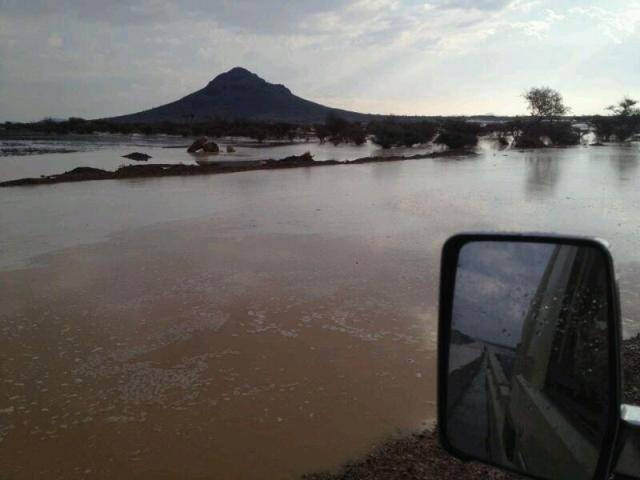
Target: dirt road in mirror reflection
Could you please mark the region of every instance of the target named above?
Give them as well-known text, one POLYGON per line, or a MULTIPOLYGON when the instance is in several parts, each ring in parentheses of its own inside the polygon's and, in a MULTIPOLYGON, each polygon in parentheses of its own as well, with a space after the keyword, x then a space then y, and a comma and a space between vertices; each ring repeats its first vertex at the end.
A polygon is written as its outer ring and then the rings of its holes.
POLYGON ((435 414, 435 309, 424 300, 435 297, 437 266, 416 255, 366 242, 314 235, 247 235, 200 220, 141 229, 92 246, 76 247, 43 257, 36 268, 0 272, 0 363, 2 383, 0 401, 0 478, 293 478, 305 472, 334 468, 391 436, 421 428, 435 414))

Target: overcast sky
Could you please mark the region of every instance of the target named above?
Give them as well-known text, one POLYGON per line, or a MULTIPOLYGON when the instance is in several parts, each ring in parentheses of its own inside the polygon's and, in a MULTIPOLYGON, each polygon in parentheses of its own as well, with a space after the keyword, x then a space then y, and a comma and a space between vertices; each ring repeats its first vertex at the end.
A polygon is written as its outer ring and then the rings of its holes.
POLYGON ((553 244, 506 242, 473 242, 465 245, 460 252, 453 305, 452 322, 454 328, 469 336, 492 343, 513 347, 520 343, 524 321, 555 247, 553 244))
POLYGON ((0 0, 0 120, 36 120, 46 116, 91 118, 130 113, 171 101, 202 87, 216 75, 235 66, 243 66, 271 82, 285 84, 297 95, 335 107, 371 113, 418 114, 517 114, 526 111, 521 94, 529 86, 547 85, 560 90, 575 114, 602 113, 605 106, 627 94, 640 98, 640 1, 488 0, 295 0, 287 1, 247 0, 0 0))

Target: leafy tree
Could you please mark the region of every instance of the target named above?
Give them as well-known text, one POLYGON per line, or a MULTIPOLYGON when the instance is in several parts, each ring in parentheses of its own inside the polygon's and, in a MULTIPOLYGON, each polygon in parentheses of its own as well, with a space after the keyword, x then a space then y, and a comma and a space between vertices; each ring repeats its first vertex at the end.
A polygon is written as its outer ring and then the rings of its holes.
POLYGON ((564 146, 579 145, 581 136, 580 133, 573 128, 569 122, 556 122, 552 124, 543 125, 541 131, 542 135, 547 136, 554 146, 564 146))
POLYGON ((532 117, 539 121, 544 120, 552 120, 557 117, 562 116, 571 111, 568 107, 564 105, 562 95, 557 91, 545 86, 541 87, 533 87, 523 94, 528 103, 528 109, 532 117))
POLYGON ((598 115, 593 117, 591 121, 595 131, 596 136, 599 141, 608 141, 614 134, 616 129, 612 118, 598 115))
POLYGON ((324 143, 325 139, 329 136, 329 132, 326 126, 322 124, 323 125, 316 125, 315 127, 315 131, 316 135, 320 142, 320 143, 324 143))
POLYGON ((577 145, 580 141, 580 133, 574 130, 570 123, 565 121, 555 122, 556 119, 568 113, 571 109, 565 105, 561 93, 551 88, 544 86, 531 88, 523 94, 528 104, 528 109, 532 119, 524 119, 516 118, 508 127, 514 138, 514 145, 518 148, 540 148, 545 146, 544 138, 548 139, 553 145, 560 146, 577 145))
POLYGON ((391 120, 384 121, 376 121, 369 123, 368 130, 372 135, 372 142, 378 145, 384 149, 387 149, 397 145, 404 145, 404 131, 401 125, 391 120))
POLYGON ((349 122, 345 119, 336 113, 332 111, 330 111, 327 116, 325 121, 325 125, 331 137, 342 137, 345 132, 349 126, 349 122))
POLYGON ((610 140, 613 136, 620 141, 624 141, 640 130, 640 109, 636 107, 638 101, 625 96, 621 101, 614 105, 607 107, 607 110, 611 111, 613 115, 604 117, 600 116, 594 117, 593 124, 598 138, 602 140, 610 140))
POLYGON ((331 110, 327 115, 324 126, 316 126, 316 134, 322 143, 329 136, 329 140, 335 145, 345 142, 349 142, 361 145, 366 142, 367 137, 365 128, 358 122, 350 122, 331 110))
POLYGON ((634 107, 638 104, 638 101, 625 96, 618 104, 608 106, 607 109, 611 111, 615 115, 624 117, 629 116, 636 115, 640 114, 640 109, 634 107))
POLYGON ((365 143, 367 138, 365 129, 360 122, 355 122, 350 124, 346 131, 346 136, 348 140, 354 143, 359 146, 365 143))

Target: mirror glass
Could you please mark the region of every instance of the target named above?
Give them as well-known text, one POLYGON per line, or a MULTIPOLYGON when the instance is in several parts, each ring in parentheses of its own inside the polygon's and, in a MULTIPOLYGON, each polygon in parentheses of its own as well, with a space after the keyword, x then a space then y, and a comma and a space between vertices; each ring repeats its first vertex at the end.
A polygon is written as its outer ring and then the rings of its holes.
POLYGON ((453 448, 477 459, 547 479, 592 479, 595 473, 608 418, 608 289, 607 261, 602 251, 593 247, 543 243, 480 241, 465 244, 460 251, 453 295, 447 394, 447 438, 453 448))

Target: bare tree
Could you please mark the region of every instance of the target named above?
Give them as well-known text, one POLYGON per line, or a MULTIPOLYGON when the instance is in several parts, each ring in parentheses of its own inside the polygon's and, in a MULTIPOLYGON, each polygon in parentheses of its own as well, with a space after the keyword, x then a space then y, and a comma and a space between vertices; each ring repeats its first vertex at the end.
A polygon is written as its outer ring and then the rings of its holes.
POLYGON ((557 91, 545 86, 542 87, 534 87, 525 92, 522 96, 528 101, 528 109, 533 117, 539 120, 551 120, 556 117, 564 115, 571 109, 564 105, 562 95, 557 91))

